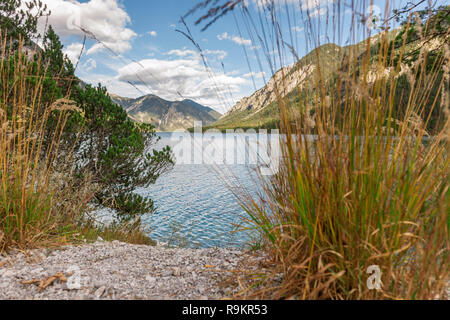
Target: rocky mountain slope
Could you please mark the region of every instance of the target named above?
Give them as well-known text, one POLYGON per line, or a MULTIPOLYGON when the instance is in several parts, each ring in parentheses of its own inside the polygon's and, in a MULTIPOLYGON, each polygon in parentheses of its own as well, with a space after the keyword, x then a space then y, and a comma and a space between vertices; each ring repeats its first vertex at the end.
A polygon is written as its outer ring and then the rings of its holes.
POLYGON ((331 74, 335 69, 337 64, 335 61, 341 59, 349 51, 347 47, 342 48, 334 44, 326 44, 316 49, 307 55, 294 65, 288 66, 283 68, 274 74, 264 87, 255 92, 252 96, 244 98, 240 101, 226 114, 213 125, 219 128, 234 127, 257 127, 266 125, 277 120, 277 110, 276 106, 277 96, 277 90, 282 97, 290 95, 295 95, 301 90, 306 89, 314 84, 317 70, 321 70, 322 75, 325 69, 327 74, 331 74), (326 60, 321 58, 317 59, 317 56, 326 56, 326 60), (320 65, 316 62, 320 60, 320 65))
MULTIPOLYGON (((342 65, 343 58, 349 55, 360 55, 366 48, 365 41, 358 44, 342 47, 335 44, 326 44, 319 47, 312 51, 293 65, 285 67, 274 74, 264 87, 255 92, 252 96, 244 98, 240 101, 227 113, 211 126, 220 129, 249 128, 262 127, 273 128, 278 120, 277 93, 289 103, 294 104, 299 101, 299 92, 313 90, 317 87, 318 81, 325 81, 335 74, 342 65)), ((387 36, 393 39, 399 30, 394 30, 387 36)), ((372 40, 377 41, 377 35, 372 40)))
POLYGON ((195 121, 202 121, 205 126, 209 125, 221 118, 221 114, 210 108, 199 104, 191 100, 176 101, 171 102, 154 95, 147 95, 136 99, 121 97, 111 94, 110 95, 113 101, 123 107, 134 120, 154 125, 158 131, 171 131, 193 127, 195 121))

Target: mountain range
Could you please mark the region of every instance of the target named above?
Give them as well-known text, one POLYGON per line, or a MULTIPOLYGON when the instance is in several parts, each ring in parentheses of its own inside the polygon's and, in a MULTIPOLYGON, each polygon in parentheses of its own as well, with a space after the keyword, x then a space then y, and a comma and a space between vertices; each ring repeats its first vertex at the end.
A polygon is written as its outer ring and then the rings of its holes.
POLYGON ((353 46, 341 47, 335 44, 330 43, 321 46, 312 51, 296 63, 292 65, 284 67, 275 73, 265 86, 258 90, 252 96, 243 98, 212 126, 219 129, 251 128, 262 127, 273 128, 279 119, 277 103, 277 89, 282 98, 287 98, 287 101, 298 101, 298 93, 304 90, 313 90, 316 83, 316 78, 319 70, 322 77, 326 78, 332 75, 337 70, 338 62, 342 60, 344 56, 352 52, 353 46))
POLYGON ((208 107, 203 106, 191 100, 187 100, 171 102, 154 95, 146 95, 135 99, 122 97, 112 94, 110 96, 114 102, 122 106, 127 112, 130 117, 136 121, 153 124, 158 131, 173 131, 179 129, 188 129, 193 127, 195 121, 202 121, 204 128, 211 127, 221 129, 255 127, 267 126, 271 123, 277 121, 278 115, 276 104, 277 98, 275 88, 283 88, 283 96, 291 94, 301 88, 305 88, 313 84, 314 71, 318 68, 317 63, 317 54, 326 55, 328 59, 319 59, 322 68, 331 71, 331 66, 336 64, 335 59, 341 59, 347 48, 342 48, 333 44, 327 44, 310 53, 294 65, 283 68, 274 74, 266 85, 251 96, 242 99, 224 115, 208 107))
MULTIPOLYGON (((331 43, 325 44, 315 49, 292 65, 284 67, 275 73, 263 88, 257 90, 252 96, 243 98, 222 117, 207 129, 212 128, 223 130, 240 128, 244 129, 253 128, 277 128, 279 120, 278 93, 286 104, 293 120, 299 115, 298 105, 302 105, 309 110, 310 114, 314 112, 315 102, 310 98, 317 89, 317 83, 332 81, 339 74, 346 73, 349 66, 342 63, 344 61, 356 61, 355 74, 357 74, 363 63, 368 44, 367 39, 359 43, 342 47, 331 43)), ((391 67, 380 68, 378 61, 378 52, 379 44, 383 37, 381 33, 372 37, 369 55, 370 62, 367 82, 372 83, 379 77, 387 77, 395 70, 391 67)), ((399 78, 396 88, 395 100, 398 111, 404 110, 407 106, 401 97, 409 97, 410 87, 406 78, 406 74, 411 67, 407 64, 402 63, 400 72, 395 76, 399 78)), ((445 40, 438 36, 431 41, 421 40, 416 42, 412 41, 405 46, 404 55, 414 57, 414 53, 426 48, 427 52, 440 52, 445 40)), ((443 125, 445 118, 439 108, 432 108, 433 103, 429 103, 425 108, 425 114, 431 114, 427 126, 428 131, 432 132, 443 125)), ((396 38, 399 43, 398 47, 393 44, 393 54, 399 57, 402 50, 403 37, 402 32, 402 27, 388 31, 386 35, 387 40, 392 44, 396 38)), ((439 80, 430 92, 429 101, 433 101, 437 95, 439 84, 439 80)), ((443 77, 443 70, 437 76, 443 77)), ((433 60, 428 60, 431 65, 433 60)), ((310 121, 315 122, 311 117, 310 121)), ((313 128, 314 123, 310 123, 313 128)))
MULTIPOLYGON (((149 95, 134 99, 120 97, 111 95, 113 100, 124 107, 131 118, 141 122, 152 123, 160 131, 172 131, 178 129, 188 129, 193 127, 194 121, 202 121, 204 129, 216 128, 220 130, 242 128, 276 128, 279 120, 278 93, 283 98, 294 118, 299 111, 297 107, 301 98, 303 106, 314 112, 314 102, 306 100, 316 88, 318 81, 328 81, 348 67, 340 62, 348 60, 344 57, 353 57, 358 61, 357 66, 359 67, 361 58, 367 47, 367 39, 357 44, 342 47, 331 43, 323 45, 313 50, 295 64, 284 67, 275 73, 273 75, 266 85, 250 96, 242 99, 223 116, 212 109, 201 105, 191 100, 170 102, 153 95, 149 95)), ((388 68, 382 69, 371 64, 368 76, 374 80, 381 71, 383 76, 388 76, 392 70, 388 68)), ((419 46, 426 45, 428 50, 434 50, 441 45, 437 41, 426 44, 411 44, 406 48, 406 52, 411 52, 419 46)), ((441 122, 441 116, 436 110, 432 115, 429 125, 433 128, 441 122)), ((395 40, 401 29, 396 29, 388 32, 387 36, 389 41, 395 40)), ((372 47, 376 48, 375 44, 381 40, 381 34, 372 37, 372 47)), ((410 90, 400 81, 397 90, 410 90)), ((371 48, 370 56, 375 56, 371 48)), ((404 75, 403 66, 400 75, 404 75)), ((403 107, 399 105, 399 109, 403 107)))
POLYGON ((219 112, 188 99, 181 101, 168 101, 152 94, 143 96, 135 99, 122 97, 112 94, 110 94, 111 99, 116 103, 122 106, 127 112, 130 117, 134 120, 154 125, 157 131, 173 131, 181 129, 187 129, 194 126, 194 122, 201 121, 206 126, 210 125, 216 121, 222 116, 219 112))
MULTIPOLYGON (((279 121, 278 94, 286 101, 288 106, 297 106, 300 98, 299 93, 303 96, 311 96, 304 92, 312 92, 316 89, 318 81, 326 81, 338 72, 338 69, 343 67, 342 62, 344 57, 356 54, 358 58, 366 49, 366 41, 357 44, 342 47, 332 43, 325 44, 313 50, 305 56, 292 65, 284 67, 275 73, 264 87, 256 91, 253 95, 243 98, 222 117, 211 126, 218 129, 255 128, 275 128, 278 121, 279 121)), ((388 39, 393 40, 400 30, 392 30, 388 35, 388 39)), ((379 36, 373 36, 373 42, 379 41, 379 36)), ((294 107, 289 111, 293 111, 293 117, 298 110, 294 107)), ((309 101, 311 110, 313 108, 312 101, 309 101)))

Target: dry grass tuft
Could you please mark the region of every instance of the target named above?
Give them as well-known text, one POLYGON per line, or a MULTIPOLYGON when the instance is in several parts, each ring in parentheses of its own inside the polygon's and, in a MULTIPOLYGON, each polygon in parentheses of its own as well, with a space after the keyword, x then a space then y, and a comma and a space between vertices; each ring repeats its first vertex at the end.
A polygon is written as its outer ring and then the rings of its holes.
POLYGON ((0 252, 16 247, 25 250, 43 246, 51 247, 75 243, 83 243, 86 239, 94 241, 100 236, 107 240, 118 240, 150 245, 152 241, 139 230, 127 230, 116 227, 96 227, 88 218, 87 213, 91 208, 89 204, 98 186, 92 184, 88 172, 81 178, 73 174, 74 162, 71 150, 60 150, 59 145, 68 118, 71 113, 76 112, 83 116, 83 111, 68 99, 57 99, 47 104, 42 101, 44 96, 49 94, 46 90, 45 83, 48 79, 40 57, 34 62, 23 51, 21 41, 17 51, 8 51, 6 44, 9 40, 5 34, 0 39, 1 57, 0 68, 0 252), (56 111, 57 117, 52 119, 52 129, 49 130, 49 118, 56 111))
MULTIPOLYGON (((271 5, 263 7, 255 18, 245 7, 239 6, 248 35, 259 44, 270 66, 285 65, 285 58, 298 46, 295 37, 288 38, 281 30, 290 20, 303 21, 305 45, 316 49, 308 62, 316 66, 311 82, 311 90, 297 89, 301 97, 294 105, 285 94, 287 84, 282 81, 275 84, 280 121, 282 156, 279 172, 271 180, 261 177, 264 193, 258 198, 242 188, 237 195, 251 222, 264 240, 274 266, 272 275, 261 276, 259 282, 253 279, 244 286, 244 297, 287 299, 444 299, 449 278, 449 207, 450 203, 448 146, 449 140, 449 58, 448 31, 437 38, 442 44, 432 53, 424 33, 435 28, 432 24, 419 25, 420 21, 411 17, 407 28, 416 27, 420 35, 419 44, 420 52, 416 61, 408 66, 401 59, 414 49, 407 42, 407 31, 403 36, 401 46, 393 51, 391 46, 392 32, 383 30, 376 38, 368 37, 366 25, 359 22, 358 12, 366 12, 370 1, 352 0, 353 14, 347 15, 341 0, 331 4, 323 16, 312 16, 313 9, 302 10, 298 5, 268 1, 271 5), (319 51, 322 39, 339 41, 346 33, 353 44, 358 39, 367 39, 359 44, 346 48, 345 54, 319 51), (447 117, 433 134, 427 132, 432 112, 438 108, 447 117), (381 286, 379 290, 368 287, 373 266, 381 270, 381 286), (405 73, 410 89, 399 93, 400 80, 405 73), (344 14, 353 19, 349 27, 342 22, 344 14), (274 275, 283 274, 281 283, 274 275), (319 30, 334 33, 323 36, 319 30), (437 87, 437 95, 431 95, 437 87)), ((215 21, 225 8, 219 7, 198 20, 215 21)), ((387 0, 385 17, 390 17, 387 0)))
MULTIPOLYGON (((61 114, 57 128, 51 139, 50 148, 43 148, 43 137, 51 110, 45 110, 38 115, 42 93, 44 77, 35 77, 35 65, 23 54, 22 45, 16 52, 6 52, 7 37, 3 36, 2 43, 0 78, 2 96, 0 98, 0 198, 0 228, 3 238, 0 250, 13 246, 18 246, 24 248, 32 247, 41 243, 52 242, 57 238, 63 242, 65 238, 64 229, 72 217, 65 212, 56 210, 54 203, 55 186, 52 182, 56 177, 53 164, 60 134, 64 127, 65 116, 61 114)), ((36 65, 40 71, 40 60, 36 65)))

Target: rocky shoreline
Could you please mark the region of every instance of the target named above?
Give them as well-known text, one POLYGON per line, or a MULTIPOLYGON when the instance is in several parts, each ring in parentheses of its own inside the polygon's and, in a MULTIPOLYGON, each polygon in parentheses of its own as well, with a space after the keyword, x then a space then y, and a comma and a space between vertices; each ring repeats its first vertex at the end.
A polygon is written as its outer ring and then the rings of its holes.
POLYGON ((116 242, 100 242, 78 246, 70 246, 57 249, 43 249, 26 252, 14 251, 7 256, 4 254, 0 256, 0 300, 161 300, 213 300, 230 298, 240 290, 235 281, 228 281, 237 275, 255 272, 263 259, 262 255, 244 253, 236 249, 199 249, 169 248, 161 246, 142 246, 116 242))
MULTIPOLYGON (((233 298, 241 289, 238 285, 236 279, 241 276, 268 271, 261 267, 266 258, 262 252, 247 253, 236 249, 226 249, 222 248, 204 249, 169 248, 161 245, 151 246, 126 244, 116 241, 102 242, 78 246, 69 246, 56 249, 41 249, 24 252, 18 251, 0 255, 0 300, 217 300, 233 298)), ((450 280, 446 295, 450 298, 450 280)))

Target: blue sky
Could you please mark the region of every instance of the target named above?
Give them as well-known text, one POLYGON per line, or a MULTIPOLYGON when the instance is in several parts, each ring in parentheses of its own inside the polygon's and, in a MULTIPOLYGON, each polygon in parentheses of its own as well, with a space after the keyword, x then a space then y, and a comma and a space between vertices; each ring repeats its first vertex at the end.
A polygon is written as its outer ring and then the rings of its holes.
MULTIPOLYGON (((191 99, 224 113, 243 97, 248 96, 270 79, 273 71, 293 62, 294 58, 285 46, 286 55, 281 59, 269 49, 263 51, 260 40, 248 33, 240 11, 226 16, 204 32, 193 23, 194 17, 189 17, 186 21, 194 38, 202 49, 207 63, 206 67, 195 46, 175 29, 184 29, 179 19, 196 4, 197 0, 44 0, 52 12, 49 22, 60 36, 68 55, 75 63, 82 52, 76 72, 79 77, 89 83, 96 84, 100 82, 112 93, 128 97, 136 97, 151 93, 169 100, 191 99), (88 36, 83 50, 84 33, 80 27, 92 33, 101 43, 88 36), (267 62, 265 52, 273 63, 272 68, 267 62)), ((330 18, 338 0, 274 0, 279 7, 280 28, 289 43, 293 44, 298 56, 302 56, 310 50, 317 38, 323 43, 331 41, 345 44, 352 40, 348 35, 351 12, 350 7, 342 6, 342 39, 328 39, 323 35, 336 33, 330 18), (314 34, 304 32, 310 28, 302 24, 306 9, 312 18, 314 34)), ((261 3, 268 0, 246 0, 250 12, 255 18, 259 12, 264 16, 261 3)), ((374 12, 383 14, 386 1, 376 0, 374 12)), ((409 1, 393 0, 390 5, 398 7, 409 1)), ((361 2, 361 0, 342 0, 341 3, 361 2)), ((44 29, 45 21, 41 21, 40 26, 44 29)))

